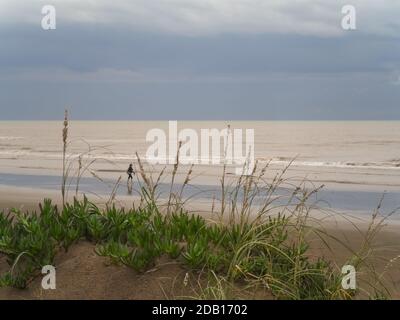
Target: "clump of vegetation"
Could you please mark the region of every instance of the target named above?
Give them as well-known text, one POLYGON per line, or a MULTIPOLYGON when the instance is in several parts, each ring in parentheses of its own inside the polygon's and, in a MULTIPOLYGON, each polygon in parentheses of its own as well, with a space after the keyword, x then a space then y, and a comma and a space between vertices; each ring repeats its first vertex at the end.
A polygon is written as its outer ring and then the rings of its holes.
POLYGON ((169 214, 163 214, 153 205, 127 211, 113 207, 100 210, 85 197, 83 201, 75 200, 73 204, 67 204, 61 212, 49 200, 45 200, 38 213, 23 214, 17 210, 8 214, 0 213, 0 252, 7 256, 11 270, 1 277, 0 286, 11 286, 24 289, 39 273, 43 265, 54 264, 54 258, 59 250, 67 250, 72 245, 82 239, 96 244, 96 254, 109 258, 115 264, 123 264, 139 272, 144 272, 155 266, 159 258, 166 256, 179 262, 189 270, 208 271, 230 283, 240 281, 255 285, 263 285, 274 297, 282 299, 315 299, 352 298, 356 292, 346 292, 341 289, 341 274, 327 261, 321 258, 314 260, 307 256, 309 246, 305 240, 288 236, 295 229, 290 219, 281 215, 261 221, 247 221, 240 224, 212 223, 197 215, 189 214, 183 210, 169 214))

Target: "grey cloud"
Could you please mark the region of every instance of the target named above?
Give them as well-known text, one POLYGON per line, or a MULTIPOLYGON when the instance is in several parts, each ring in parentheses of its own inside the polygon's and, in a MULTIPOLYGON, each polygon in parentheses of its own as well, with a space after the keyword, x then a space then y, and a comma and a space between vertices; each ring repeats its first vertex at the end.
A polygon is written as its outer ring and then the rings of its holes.
MULTIPOLYGON (((269 33, 330 36, 343 36, 343 30, 339 27, 342 16, 341 9, 349 1, 339 0, 270 0, 266 1, 254 0, 122 0, 116 2, 105 0, 88 1, 84 0, 52 0, 53 4, 56 8, 60 24, 79 23, 90 25, 98 25, 117 26, 141 32, 195 36, 214 35, 228 33, 256 34, 269 33)), ((398 18, 400 11, 400 3, 396 0, 352 0, 351 4, 356 7, 360 24, 359 32, 367 34, 392 35, 397 36, 400 29, 398 18)), ((2 25, 18 21, 35 25, 40 25, 40 7, 49 3, 45 0, 28 0, 24 1, 2 0, 2 11, 0 11, 0 20, 2 25)))
POLYGON ((70 106, 73 116, 84 119, 310 119, 400 119, 399 100, 400 49, 398 17, 400 2, 388 0, 377 2, 353 0, 354 4, 360 7, 358 18, 359 29, 354 32, 345 32, 338 27, 340 1, 283 1, 173 0, 169 1, 149 0, 125 1, 54 1, 58 13, 57 30, 45 32, 40 27, 40 6, 48 1, 30 1, 22 2, 3 0, 3 9, 0 13, 0 97, 1 119, 58 119, 65 106, 70 106))

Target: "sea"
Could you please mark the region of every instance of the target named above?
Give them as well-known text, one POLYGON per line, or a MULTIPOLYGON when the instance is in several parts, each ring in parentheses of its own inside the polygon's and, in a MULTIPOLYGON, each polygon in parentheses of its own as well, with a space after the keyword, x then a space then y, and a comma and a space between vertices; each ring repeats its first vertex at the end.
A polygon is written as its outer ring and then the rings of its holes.
MULTIPOLYGON (((187 129, 196 132, 201 141, 201 130, 243 129, 243 145, 246 144, 245 130, 252 130, 254 134, 254 157, 260 166, 267 164, 276 169, 290 165, 291 169, 289 176, 300 181, 304 178, 326 187, 323 193, 332 207, 352 210, 371 211, 378 203, 380 198, 385 194, 387 207, 393 209, 400 206, 400 121, 177 121, 177 133, 187 129)), ((42 188, 57 188, 62 167, 63 149, 62 137, 63 121, 0 121, 0 185, 7 186, 42 188)), ((129 163, 136 161, 136 152, 145 163, 149 147, 153 142, 149 137, 149 132, 164 132, 167 139, 175 134, 170 129, 170 121, 77 121, 71 120, 68 125, 68 136, 67 159, 77 159, 80 155, 85 161, 96 160, 94 171, 98 174, 106 173, 106 180, 121 176, 125 179, 124 173, 129 163)), ((208 164, 201 163, 202 178, 197 185, 205 187, 219 183, 220 167, 212 162, 208 164)), ((94 182, 90 182, 93 177, 87 177, 86 187, 95 189, 100 192, 102 188, 94 182)), ((199 150, 199 163, 203 153, 199 150)))

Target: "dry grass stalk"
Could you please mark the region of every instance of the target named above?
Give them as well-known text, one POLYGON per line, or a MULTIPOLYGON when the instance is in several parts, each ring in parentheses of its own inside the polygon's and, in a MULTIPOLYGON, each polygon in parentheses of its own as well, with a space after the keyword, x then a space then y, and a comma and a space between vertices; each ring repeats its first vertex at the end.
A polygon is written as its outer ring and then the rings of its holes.
POLYGON ((143 164, 140 157, 136 151, 136 156, 138 163, 139 167, 139 171, 140 175, 146 186, 149 190, 153 190, 154 189, 153 186, 151 179, 148 177, 147 178, 146 172, 144 168, 143 164))
POLYGON ((115 184, 110 196, 109 200, 108 201, 106 204, 106 208, 109 208, 111 204, 112 204, 116 197, 117 192, 121 181, 122 180, 122 176, 121 175, 115 184))
POLYGON ((177 196, 173 193, 174 182, 175 184, 175 179, 179 166, 179 160, 180 150, 182 145, 182 141, 179 141, 176 157, 175 162, 172 173, 169 196, 167 206, 167 214, 171 213, 170 212, 170 209, 172 198, 177 196))
POLYGON ((62 198, 63 206, 65 206, 65 201, 66 183, 67 179, 66 164, 66 157, 68 142, 68 129, 69 125, 68 114, 68 110, 65 110, 63 128, 62 134, 63 144, 63 170, 61 191, 62 193, 62 198))

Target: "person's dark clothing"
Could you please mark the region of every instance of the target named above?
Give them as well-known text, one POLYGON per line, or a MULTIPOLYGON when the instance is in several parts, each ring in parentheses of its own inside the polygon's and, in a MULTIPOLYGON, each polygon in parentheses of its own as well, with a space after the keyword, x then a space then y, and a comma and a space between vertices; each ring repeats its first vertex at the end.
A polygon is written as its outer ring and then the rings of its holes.
POLYGON ((133 176, 134 172, 132 165, 130 165, 127 171, 128 177, 128 181, 131 180, 133 180, 133 176))

